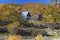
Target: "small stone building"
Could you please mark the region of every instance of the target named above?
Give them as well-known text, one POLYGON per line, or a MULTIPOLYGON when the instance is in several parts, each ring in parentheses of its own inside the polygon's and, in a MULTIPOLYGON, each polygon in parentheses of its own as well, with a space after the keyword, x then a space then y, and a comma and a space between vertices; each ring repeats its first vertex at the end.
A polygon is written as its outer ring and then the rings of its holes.
POLYGON ((24 11, 23 13, 22 11, 23 16, 28 20, 32 19, 31 18, 31 16, 29 12, 28 11, 24 11))
POLYGON ((40 13, 37 18, 37 20, 42 21, 43 17, 40 13))
POLYGON ((31 18, 34 20, 42 21, 43 20, 43 16, 40 14, 36 15, 35 15, 31 18))
POLYGON ((30 20, 31 18, 31 16, 29 12, 27 15, 27 20, 30 20))

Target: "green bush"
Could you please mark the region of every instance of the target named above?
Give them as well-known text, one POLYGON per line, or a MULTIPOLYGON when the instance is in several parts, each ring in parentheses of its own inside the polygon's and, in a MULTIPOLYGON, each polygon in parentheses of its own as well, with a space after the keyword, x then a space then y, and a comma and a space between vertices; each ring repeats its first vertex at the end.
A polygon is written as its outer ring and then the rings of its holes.
POLYGON ((40 32, 42 35, 43 36, 47 36, 47 32, 44 30, 40 30, 40 32))

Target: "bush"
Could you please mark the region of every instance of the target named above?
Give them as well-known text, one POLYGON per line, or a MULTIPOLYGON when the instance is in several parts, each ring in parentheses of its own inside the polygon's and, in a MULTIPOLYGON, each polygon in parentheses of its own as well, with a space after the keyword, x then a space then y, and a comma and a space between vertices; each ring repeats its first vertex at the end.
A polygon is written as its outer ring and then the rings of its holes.
POLYGON ((35 38, 35 40, 42 40, 42 35, 38 34, 35 38))
POLYGON ((43 36, 47 36, 47 32, 45 30, 41 30, 40 32, 42 35, 43 36))
POLYGON ((0 33, 9 33, 9 31, 5 28, 0 28, 0 33))
POLYGON ((18 27, 19 23, 18 21, 15 21, 10 24, 8 24, 7 28, 10 33, 13 34, 14 34, 13 30, 14 32, 14 29, 18 27))
POLYGON ((14 32, 17 36, 19 34, 23 36, 30 36, 31 35, 31 31, 18 28, 17 27, 14 31, 14 32))
POLYGON ((21 40, 21 36, 19 35, 9 35, 8 38, 8 40, 21 40))

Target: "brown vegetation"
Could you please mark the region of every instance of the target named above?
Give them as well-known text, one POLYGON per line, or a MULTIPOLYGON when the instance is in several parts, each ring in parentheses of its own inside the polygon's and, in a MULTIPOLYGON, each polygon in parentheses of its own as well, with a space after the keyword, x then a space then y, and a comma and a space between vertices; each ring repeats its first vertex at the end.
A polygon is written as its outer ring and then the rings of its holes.
POLYGON ((29 11, 32 16, 39 14, 41 14, 45 17, 45 21, 52 22, 59 22, 60 18, 60 13, 59 15, 60 11, 60 5, 55 6, 57 5, 45 4, 39 3, 33 4, 29 3, 31 4, 24 4, 20 5, 16 4, 0 4, 0 20, 9 20, 9 17, 12 15, 17 15, 15 14, 23 11, 29 11))
POLYGON ((9 35, 8 40, 21 40, 21 36, 19 35, 9 35))

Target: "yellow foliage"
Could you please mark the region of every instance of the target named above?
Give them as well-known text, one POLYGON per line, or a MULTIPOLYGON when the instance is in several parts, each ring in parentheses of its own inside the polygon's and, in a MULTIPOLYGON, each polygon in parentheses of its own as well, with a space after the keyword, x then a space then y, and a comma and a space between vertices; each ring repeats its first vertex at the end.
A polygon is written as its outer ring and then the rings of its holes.
POLYGON ((10 25, 9 23, 7 28, 9 32, 13 33, 14 30, 17 26, 18 28, 19 22, 17 21, 12 22, 10 25))
POLYGON ((46 20, 44 21, 52 23, 54 22, 54 19, 52 18, 46 18, 46 20))
MULTIPOLYGON (((50 13, 53 17, 52 18, 53 21, 55 16, 56 17, 58 18, 56 20, 60 18, 56 16, 59 12, 60 14, 60 5, 54 6, 55 5, 42 4, 39 3, 35 4, 25 4, 21 5, 15 4, 10 4, 6 5, 8 4, 3 5, 5 4, 0 4, 0 13, 4 21, 5 18, 6 20, 8 16, 13 14, 14 16, 16 12, 19 13, 17 12, 28 11, 30 12, 32 16, 39 14, 45 15, 44 16, 45 18, 45 16, 49 17, 46 15, 50 15, 50 13), (18 6, 17 7, 17 5, 18 5, 18 6)), ((46 18, 46 20, 47 20, 47 19, 46 18)))
POLYGON ((4 17, 5 17, 9 15, 9 11, 7 11, 3 14, 1 15, 4 17))
POLYGON ((35 38, 37 40, 42 40, 42 35, 38 34, 35 38))
POLYGON ((21 35, 9 35, 8 38, 8 40, 21 40, 21 35))

